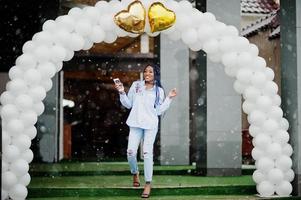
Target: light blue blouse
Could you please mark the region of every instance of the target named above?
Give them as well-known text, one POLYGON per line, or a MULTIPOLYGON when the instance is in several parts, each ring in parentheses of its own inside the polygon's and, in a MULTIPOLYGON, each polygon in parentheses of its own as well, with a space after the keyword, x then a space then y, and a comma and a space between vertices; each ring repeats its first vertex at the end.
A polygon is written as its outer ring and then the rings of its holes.
POLYGON ((120 101, 123 106, 131 110, 126 122, 127 125, 131 127, 136 127, 146 129, 154 129, 158 128, 158 116, 163 114, 169 107, 172 100, 168 97, 164 98, 164 92, 162 88, 159 88, 160 97, 159 104, 154 109, 154 105, 156 96, 156 91, 155 87, 148 89, 145 88, 145 81, 134 81, 129 90, 128 94, 120 94, 120 101))

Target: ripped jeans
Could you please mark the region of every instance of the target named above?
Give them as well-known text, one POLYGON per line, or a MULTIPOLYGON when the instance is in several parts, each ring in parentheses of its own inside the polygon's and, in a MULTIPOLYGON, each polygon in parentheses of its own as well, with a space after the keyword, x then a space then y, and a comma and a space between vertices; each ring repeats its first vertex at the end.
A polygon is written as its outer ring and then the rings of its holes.
POLYGON ((138 171, 137 158, 137 152, 141 139, 143 139, 143 147, 144 169, 144 176, 145 182, 150 182, 152 181, 153 169, 153 146, 156 136, 158 129, 145 129, 133 127, 130 127, 130 131, 128 141, 127 156, 128 162, 130 166, 130 170, 132 174, 136 174, 139 170, 138 171))

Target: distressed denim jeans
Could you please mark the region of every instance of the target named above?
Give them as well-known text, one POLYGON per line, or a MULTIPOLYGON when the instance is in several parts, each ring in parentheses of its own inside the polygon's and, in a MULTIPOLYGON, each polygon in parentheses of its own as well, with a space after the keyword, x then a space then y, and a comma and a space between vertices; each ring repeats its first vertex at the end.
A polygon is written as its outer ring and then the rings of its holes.
POLYGON ((141 140, 143 140, 143 147, 144 169, 144 176, 145 182, 149 182, 152 181, 153 169, 153 146, 156 136, 158 129, 145 129, 133 127, 130 127, 130 131, 128 141, 127 153, 127 157, 130 168, 130 170, 132 174, 136 174, 139 170, 138 171, 137 158, 137 151, 141 140))

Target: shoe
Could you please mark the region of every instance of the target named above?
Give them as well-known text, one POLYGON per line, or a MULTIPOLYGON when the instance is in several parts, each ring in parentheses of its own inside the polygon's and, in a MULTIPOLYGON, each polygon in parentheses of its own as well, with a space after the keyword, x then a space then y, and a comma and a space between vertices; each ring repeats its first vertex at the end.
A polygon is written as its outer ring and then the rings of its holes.
POLYGON ((135 174, 133 176, 133 187, 139 187, 140 186, 139 177, 139 173, 135 174))
MULTIPOLYGON (((151 187, 149 184, 149 192, 147 193, 144 192, 144 190, 141 196, 141 198, 149 198, 150 197, 151 187)), ((145 188, 144 189, 145 191, 145 188)))

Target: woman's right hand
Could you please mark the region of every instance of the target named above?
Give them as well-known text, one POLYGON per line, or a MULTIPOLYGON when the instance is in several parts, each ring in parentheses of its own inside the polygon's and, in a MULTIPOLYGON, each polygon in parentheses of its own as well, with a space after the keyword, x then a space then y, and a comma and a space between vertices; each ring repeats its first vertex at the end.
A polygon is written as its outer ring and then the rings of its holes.
POLYGON ((125 93, 123 84, 121 83, 117 83, 119 84, 115 84, 115 88, 117 89, 120 94, 124 94, 125 93))

